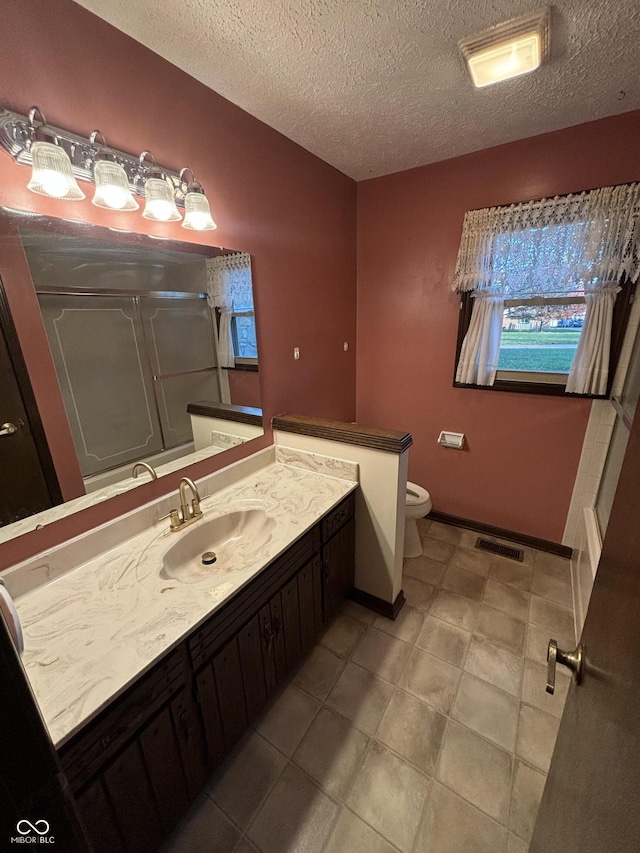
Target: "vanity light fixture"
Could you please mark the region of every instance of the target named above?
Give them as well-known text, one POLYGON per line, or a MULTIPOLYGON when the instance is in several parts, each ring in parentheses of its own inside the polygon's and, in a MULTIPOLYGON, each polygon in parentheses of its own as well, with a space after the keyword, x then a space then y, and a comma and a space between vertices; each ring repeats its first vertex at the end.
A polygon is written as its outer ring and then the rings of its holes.
POLYGON ((95 206, 111 210, 131 211, 139 209, 139 205, 134 198, 129 187, 129 180, 123 166, 116 162, 112 150, 108 147, 103 133, 99 130, 94 130, 90 137, 90 142, 95 145, 98 135, 102 141, 97 150, 94 171, 94 178, 96 189, 92 202, 95 206))
POLYGON ((84 199, 85 195, 78 185, 72 171, 72 164, 66 151, 60 145, 56 134, 48 128, 43 112, 35 105, 29 112, 29 122, 31 133, 30 153, 32 160, 32 173, 28 188, 34 193, 63 200, 75 201, 84 199), (35 125, 36 117, 39 117, 40 124, 35 125))
POLYGON ((215 230, 217 226, 210 213, 210 208, 208 200, 200 183, 196 180, 192 169, 185 167, 180 171, 180 179, 183 180, 183 176, 185 172, 190 172, 191 176, 191 181, 187 183, 187 188, 185 198, 185 216, 181 226, 186 229, 201 231, 208 230, 215 230))
POLYGON ((139 160, 141 168, 145 167, 147 157, 150 161, 148 172, 144 185, 146 200, 145 210, 142 214, 144 218, 154 221, 161 222, 179 221, 181 216, 176 206, 174 194, 172 188, 164 177, 163 172, 156 164, 152 154, 145 150, 140 156, 139 160))
POLYGON ((183 218, 178 208, 185 208, 184 228, 205 232, 216 228, 204 190, 191 169, 183 169, 180 174, 157 164, 148 150, 138 157, 108 146, 103 132, 96 130, 87 138, 61 128, 48 125, 41 110, 34 105, 27 116, 0 108, 0 147, 18 164, 33 167, 29 188, 36 193, 64 200, 80 200, 86 198, 76 179, 95 184, 96 188, 92 202, 96 206, 116 212, 131 212, 140 208, 136 197, 146 198, 143 218, 157 222, 177 222, 183 218), (190 181, 186 180, 185 173, 190 173, 190 181))
POLYGON ((462 40, 459 44, 471 80, 478 89, 535 71, 548 58, 550 37, 550 13, 548 7, 534 13, 505 22, 474 36, 462 40))

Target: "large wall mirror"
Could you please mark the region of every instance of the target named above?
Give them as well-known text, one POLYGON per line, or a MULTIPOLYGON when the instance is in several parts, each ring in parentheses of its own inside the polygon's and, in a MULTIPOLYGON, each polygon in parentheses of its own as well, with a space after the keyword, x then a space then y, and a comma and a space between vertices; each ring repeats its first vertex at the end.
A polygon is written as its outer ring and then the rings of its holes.
POLYGON ((244 253, 5 210, 0 213, 0 542, 148 481, 262 435, 259 366, 250 256, 244 253))

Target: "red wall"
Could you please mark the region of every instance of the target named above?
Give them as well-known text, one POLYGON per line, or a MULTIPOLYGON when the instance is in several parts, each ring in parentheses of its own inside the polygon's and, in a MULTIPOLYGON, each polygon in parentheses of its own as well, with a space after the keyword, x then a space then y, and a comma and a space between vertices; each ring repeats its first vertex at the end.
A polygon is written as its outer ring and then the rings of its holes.
POLYGON ((261 408, 260 376, 258 372, 233 369, 228 371, 229 384, 231 403, 242 406, 261 408))
MULTIPOLYGON (((355 412, 355 347, 344 353, 342 343, 355 338, 356 292, 355 252, 356 183, 69 0, 2 0, 2 31, 7 34, 0 55, 1 106, 26 114, 34 103, 43 109, 49 122, 86 136, 99 127, 113 146, 132 153, 150 149, 159 163, 175 170, 189 164, 207 191, 218 227, 210 243, 251 252, 261 362, 260 383, 266 425, 274 413, 289 411, 352 420, 355 412), (293 346, 301 347, 300 361, 292 360, 293 346)), ((0 547, 0 569, 177 487, 175 475, 145 486, 0 547)), ((0 150, 0 204, 141 231, 150 227, 140 214, 109 214, 92 206, 89 199, 78 203, 60 203, 37 197, 26 189, 29 169, 17 166, 0 150)), ((247 448, 229 452, 222 460, 201 463, 189 472, 198 477, 262 446, 254 442, 247 448)), ((153 225, 153 233, 188 240, 190 233, 175 225, 153 225)), ((31 367, 38 355, 25 352, 31 367)), ((266 447, 270 438, 258 440, 266 447)))
POLYGON ((358 283, 357 420, 411 431, 414 437, 408 476, 429 490, 437 510, 559 542, 562 536, 590 408, 590 401, 452 388, 459 299, 450 290, 465 211, 640 179, 640 112, 633 112, 358 184, 358 283), (465 432, 469 446, 462 452, 444 449, 435 443, 441 429, 465 432))

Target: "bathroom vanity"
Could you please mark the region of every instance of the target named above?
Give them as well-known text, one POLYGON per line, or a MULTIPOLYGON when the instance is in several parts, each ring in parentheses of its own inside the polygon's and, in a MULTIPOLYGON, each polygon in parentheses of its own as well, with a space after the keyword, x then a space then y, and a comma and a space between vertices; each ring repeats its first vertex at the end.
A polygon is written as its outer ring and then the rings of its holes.
POLYGON ((353 584, 354 548, 353 495, 349 496, 162 660, 60 750, 61 761, 78 803, 83 821, 97 853, 123 851, 155 851, 202 789, 207 777, 261 712, 273 692, 293 671, 353 584))
POLYGON ((274 449, 260 453, 269 463, 241 480, 203 499, 204 517, 185 532, 169 533, 168 522, 157 517, 167 507, 158 504, 152 525, 121 544, 94 557, 57 577, 61 562, 52 557, 46 567, 36 559, 13 578, 14 588, 49 571, 49 580, 17 597, 27 641, 24 663, 96 853, 156 851, 202 789, 210 773, 229 752, 281 684, 290 676, 354 584, 354 512, 357 466, 308 454, 298 456, 306 471, 272 461, 274 449), (170 548, 232 511, 255 512, 257 499, 272 522, 254 549, 238 548, 245 562, 225 572, 225 565, 209 567, 221 580, 211 583, 205 570, 192 576, 171 574, 170 548), (92 635, 90 608, 109 607, 92 635), (94 597, 92 583, 102 596, 103 605, 94 597), (72 618, 63 618, 66 610, 75 612, 72 618))

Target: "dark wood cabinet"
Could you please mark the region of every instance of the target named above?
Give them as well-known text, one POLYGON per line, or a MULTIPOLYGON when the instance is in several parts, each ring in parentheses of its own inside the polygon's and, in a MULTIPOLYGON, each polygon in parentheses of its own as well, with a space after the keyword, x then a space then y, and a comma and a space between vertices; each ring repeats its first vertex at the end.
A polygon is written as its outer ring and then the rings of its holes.
POLYGON ((296 575, 281 591, 283 629, 287 670, 292 671, 300 661, 301 654, 300 615, 298 589, 298 580, 296 575))
POLYGON ((248 721, 238 643, 238 638, 234 637, 213 659, 213 668, 223 732, 224 743, 227 753, 235 745, 248 725, 248 721))
POLYGON ((210 771, 222 760, 264 708, 275 689, 290 675, 353 585, 354 557, 354 497, 350 495, 187 638, 59 750, 60 756, 76 798, 83 822, 97 853, 145 853, 157 850, 200 792, 210 771))
POLYGON ((247 719, 250 724, 254 721, 266 704, 267 698, 265 667, 263 659, 259 622, 259 615, 256 615, 242 630, 238 636, 238 641, 246 707, 247 719))
POLYGON ((324 614, 325 620, 329 620, 334 616, 343 600, 353 586, 354 570, 354 522, 352 518, 322 546, 322 563, 324 614))

